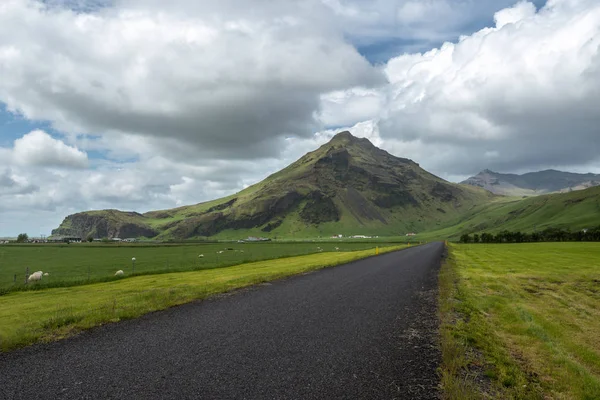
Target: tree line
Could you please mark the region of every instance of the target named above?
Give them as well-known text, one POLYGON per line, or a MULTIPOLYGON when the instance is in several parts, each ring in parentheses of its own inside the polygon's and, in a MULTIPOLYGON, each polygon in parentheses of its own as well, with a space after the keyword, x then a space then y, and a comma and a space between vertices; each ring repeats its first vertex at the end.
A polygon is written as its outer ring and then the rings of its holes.
POLYGON ((506 230, 493 234, 489 233, 473 234, 463 234, 460 238, 460 243, 517 243, 540 242, 584 241, 600 241, 600 226, 594 228, 575 231, 569 229, 557 228, 547 228, 539 232, 527 233, 516 231, 510 231, 506 230))

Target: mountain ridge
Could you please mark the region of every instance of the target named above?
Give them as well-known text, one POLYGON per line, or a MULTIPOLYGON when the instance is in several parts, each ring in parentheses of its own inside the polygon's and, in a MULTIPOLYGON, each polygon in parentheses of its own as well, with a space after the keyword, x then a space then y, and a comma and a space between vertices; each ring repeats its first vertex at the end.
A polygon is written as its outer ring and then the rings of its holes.
POLYGON ((211 237, 239 237, 247 234, 283 237, 325 236, 333 233, 356 234, 402 235, 411 231, 428 229, 439 225, 468 208, 488 201, 493 195, 480 189, 448 182, 420 168, 419 164, 407 158, 397 157, 375 146, 367 138, 357 138, 346 131, 338 134, 325 144, 263 180, 235 194, 208 202, 166 210, 153 211, 143 214, 127 213, 111 210, 78 213, 67 217, 52 235, 68 235, 100 237, 113 236, 150 237, 163 240, 211 237))
POLYGON ((507 174, 495 172, 488 169, 485 169, 478 174, 467 179, 460 183, 483 188, 497 195, 520 196, 534 196, 544 194, 569 192, 575 190, 580 190, 596 186, 600 186, 600 175, 591 173, 581 174, 561 171, 550 169, 522 174, 507 174))

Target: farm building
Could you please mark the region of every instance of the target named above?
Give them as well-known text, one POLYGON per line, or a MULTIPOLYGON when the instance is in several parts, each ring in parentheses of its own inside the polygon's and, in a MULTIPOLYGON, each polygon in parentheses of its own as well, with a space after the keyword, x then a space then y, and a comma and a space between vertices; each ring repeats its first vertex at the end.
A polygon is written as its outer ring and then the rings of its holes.
POLYGON ((272 239, 260 237, 249 237, 244 241, 251 242, 269 241, 272 239))
POLYGON ((70 236, 50 236, 47 240, 48 242, 55 243, 80 243, 82 242, 82 238, 78 237, 70 236))

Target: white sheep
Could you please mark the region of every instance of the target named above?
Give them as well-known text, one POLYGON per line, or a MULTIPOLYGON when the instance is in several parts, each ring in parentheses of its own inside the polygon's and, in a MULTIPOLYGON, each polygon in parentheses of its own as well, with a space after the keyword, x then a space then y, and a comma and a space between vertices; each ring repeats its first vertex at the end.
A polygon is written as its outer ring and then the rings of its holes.
POLYGON ((336 247, 335 250, 338 251, 339 251, 339 247, 336 247))
POLYGON ((43 272, 42 271, 38 271, 33 273, 27 279, 28 282, 39 281, 41 280, 43 276, 43 272))
POLYGON ((202 258, 205 256, 202 254, 201 254, 197 257, 202 258))
POLYGON ((218 251, 217 254, 221 254, 225 251, 218 251))
POLYGON ((116 276, 124 276, 124 272, 123 270, 119 270, 113 275, 116 276))
POLYGON ((47 272, 42 275, 46 277, 49 276, 49 273, 47 272))

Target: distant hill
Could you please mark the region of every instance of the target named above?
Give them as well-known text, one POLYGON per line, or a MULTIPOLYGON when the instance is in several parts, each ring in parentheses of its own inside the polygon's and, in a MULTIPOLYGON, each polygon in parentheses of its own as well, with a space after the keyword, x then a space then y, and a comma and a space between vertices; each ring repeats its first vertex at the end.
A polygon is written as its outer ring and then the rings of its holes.
POLYGON ((111 210, 85 212, 68 216, 52 234, 85 237, 150 237, 160 239, 180 239, 209 237, 224 238, 242 238, 249 235, 273 237, 305 237, 328 236, 334 234, 403 235, 409 232, 435 229, 474 207, 489 202, 494 196, 483 189, 450 183, 425 171, 412 160, 396 157, 376 147, 367 139, 359 139, 346 132, 342 132, 320 148, 307 154, 289 166, 239 193, 220 199, 195 205, 141 214, 111 210))
POLYGON ((457 239, 463 233, 499 232, 503 230, 529 232, 540 231, 546 228, 561 228, 574 230, 587 229, 600 226, 600 187, 593 187, 587 189, 565 193, 542 195, 519 200, 499 199, 489 204, 479 206, 474 208, 448 224, 445 228, 426 234, 433 238, 444 238, 457 239))
POLYGON ((513 196, 533 196, 551 193, 561 193, 584 189, 600 185, 600 175, 592 174, 581 174, 550 170, 527 173, 522 175, 497 173, 487 169, 461 183, 483 188, 495 194, 513 196))

